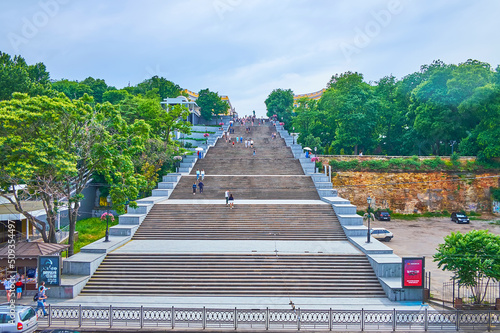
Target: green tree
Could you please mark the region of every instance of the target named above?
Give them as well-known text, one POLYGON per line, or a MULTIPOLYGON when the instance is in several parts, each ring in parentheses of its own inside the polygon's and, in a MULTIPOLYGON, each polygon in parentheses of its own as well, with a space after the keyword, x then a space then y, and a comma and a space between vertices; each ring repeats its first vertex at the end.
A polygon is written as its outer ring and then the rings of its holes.
POLYGON ((149 79, 147 79, 137 85, 137 86, 130 89, 132 94, 136 95, 139 94, 145 95, 149 91, 156 89, 160 98, 163 99, 168 97, 172 98, 177 97, 181 95, 181 87, 173 82, 166 79, 162 77, 154 76, 149 79))
POLYGON ((103 95, 106 91, 110 89, 103 79, 95 79, 91 77, 89 77, 84 80, 80 83, 89 86, 92 92, 91 96, 94 97, 94 101, 97 103, 102 103, 103 101, 103 95))
POLYGON ((0 149, 1 155, 0 164, 1 196, 10 201, 18 212, 22 213, 41 234, 45 242, 55 242, 56 215, 62 205, 67 205, 70 221, 70 247, 73 243, 73 234, 83 189, 87 187, 93 173, 98 172, 104 175, 109 185, 114 208, 121 213, 127 203, 136 199, 141 188, 146 186, 144 178, 135 172, 133 158, 144 150, 144 145, 148 138, 150 128, 144 121, 138 120, 129 126, 110 103, 94 106, 93 99, 85 95, 83 99, 72 101, 62 94, 56 98, 43 97, 29 97, 24 94, 14 93, 14 99, 0 103, 0 149), (40 220, 24 207, 27 200, 42 200, 47 217, 46 221, 40 220))
POLYGON ((286 129, 290 130, 291 126, 294 97, 293 91, 290 89, 285 90, 283 89, 274 89, 269 95, 265 101, 266 106, 267 110, 267 116, 272 117, 273 115, 277 115, 278 120, 284 122, 286 129))
POLYGON ((102 98, 103 102, 108 102, 114 105, 124 100, 130 95, 127 91, 123 89, 119 90, 113 89, 111 89, 105 92, 104 91, 102 98))
POLYGON ((56 90, 56 91, 64 93, 67 97, 73 100, 80 99, 86 94, 92 97, 93 93, 92 88, 86 84, 80 82, 72 81, 65 79, 58 81, 52 83, 52 89, 56 90))
POLYGON ((457 232, 445 237, 444 242, 438 246, 437 252, 434 256, 434 261, 438 261, 438 268, 453 272, 459 283, 463 285, 471 288, 474 297, 475 303, 481 303, 486 295, 485 291, 490 281, 500 281, 500 236, 492 234, 486 230, 473 230, 465 234, 457 232), (485 290, 481 289, 481 281, 486 279, 485 290))
POLYGON ((200 90, 199 95, 196 101, 197 104, 200 108, 200 112, 202 117, 207 120, 211 120, 213 115, 222 114, 227 114, 229 108, 228 104, 224 101, 222 101, 220 96, 216 92, 212 92, 208 89, 200 90))
POLYGON ((371 149, 375 146, 377 138, 377 134, 375 130, 377 123, 377 115, 379 107, 379 102, 373 92, 373 87, 364 82, 362 74, 349 72, 333 76, 329 84, 330 88, 323 94, 319 105, 325 114, 329 114, 329 123, 335 123, 335 128, 334 139, 332 144, 337 150, 344 149, 352 149, 354 154, 358 154, 358 151, 363 150, 371 149))
POLYGON ((0 52, 0 100, 9 100, 14 92, 19 92, 28 93, 30 86, 30 77, 28 71, 28 67, 24 59, 18 55, 12 58, 8 54, 0 52))

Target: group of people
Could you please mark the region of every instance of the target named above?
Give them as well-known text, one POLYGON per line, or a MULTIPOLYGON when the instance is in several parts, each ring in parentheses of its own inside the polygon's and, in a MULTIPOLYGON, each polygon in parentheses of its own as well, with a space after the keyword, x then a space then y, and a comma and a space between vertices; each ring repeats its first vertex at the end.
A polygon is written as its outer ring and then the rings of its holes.
POLYGON ((271 135, 271 139, 276 139, 277 137, 277 135, 274 131, 271 135))
POLYGON ((225 193, 226 206, 230 208, 231 209, 233 209, 234 205, 234 199, 233 194, 228 191, 230 190, 226 190, 225 193))
POLYGON ((8 278, 4 278, 2 281, 2 285, 3 283, 5 289, 7 298, 7 302, 10 302, 12 295, 12 290, 15 289, 15 293, 16 297, 18 300, 22 298, 22 293, 25 287, 25 279, 24 275, 22 275, 16 274, 15 278, 14 279, 8 278))
POLYGON ((203 192, 204 185, 203 181, 205 176, 205 172, 203 168, 201 171, 198 169, 197 168, 196 175, 196 180, 193 184, 192 187, 193 191, 193 195, 197 194, 196 193, 196 191, 198 188, 201 195, 203 192), (198 185, 197 183, 198 181, 198 185))
MULTIPOLYGON (((7 303, 10 303, 13 296, 11 291, 15 288, 16 297, 19 301, 22 297, 22 294, 26 284, 25 276, 23 275, 16 274, 16 276, 12 278, 8 277, 4 277, 2 281, 6 292, 7 299, 7 303)), ((42 309, 44 317, 48 315, 45 307, 46 298, 47 300, 46 290, 51 289, 45 287, 45 283, 46 282, 42 281, 34 300, 38 301, 37 302, 37 310, 42 309)))

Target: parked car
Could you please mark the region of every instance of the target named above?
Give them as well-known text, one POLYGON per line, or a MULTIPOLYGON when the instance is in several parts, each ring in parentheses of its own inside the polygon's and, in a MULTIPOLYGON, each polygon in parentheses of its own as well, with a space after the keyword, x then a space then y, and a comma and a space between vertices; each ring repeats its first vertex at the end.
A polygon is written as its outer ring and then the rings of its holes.
POLYGON ((19 305, 15 306, 15 309, 12 313, 15 316, 12 320, 11 314, 11 307, 4 304, 0 306, 0 332, 17 332, 30 333, 36 331, 38 328, 38 316, 36 312, 33 307, 29 306, 19 305))
POLYGON ((373 228, 371 232, 371 236, 376 239, 380 241, 390 241, 393 237, 393 233, 384 228, 373 228))
POLYGON ((389 221, 391 220, 390 215, 390 213, 385 211, 376 211, 375 214, 374 213, 376 219, 380 221, 389 221))
POLYGON ((461 224, 466 224, 470 223, 470 221, 468 217, 463 213, 457 212, 453 212, 451 215, 451 221, 461 224))

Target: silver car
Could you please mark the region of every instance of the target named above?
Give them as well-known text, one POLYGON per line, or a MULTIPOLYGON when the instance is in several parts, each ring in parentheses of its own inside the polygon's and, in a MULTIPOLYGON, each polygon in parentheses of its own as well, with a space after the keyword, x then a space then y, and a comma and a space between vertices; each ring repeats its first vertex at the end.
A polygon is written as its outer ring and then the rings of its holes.
POLYGON ((0 305, 0 332, 24 332, 28 333, 33 332, 38 329, 38 316, 34 308, 30 306, 18 305, 11 311, 11 307, 8 305, 2 304, 4 305, 0 305), (14 318, 11 318, 13 314, 14 318))

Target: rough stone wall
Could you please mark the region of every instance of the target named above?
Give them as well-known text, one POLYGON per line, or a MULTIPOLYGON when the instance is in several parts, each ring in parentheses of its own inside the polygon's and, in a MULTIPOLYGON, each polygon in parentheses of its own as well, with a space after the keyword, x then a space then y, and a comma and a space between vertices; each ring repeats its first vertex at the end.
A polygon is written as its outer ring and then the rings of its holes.
MULTIPOLYGON (((405 214, 447 210, 450 212, 460 210, 484 212, 492 212, 493 205, 490 193, 490 187, 500 187, 500 178, 490 177, 498 174, 488 173, 475 174, 471 173, 424 172, 400 172, 396 173, 380 172, 352 172, 332 170, 332 181, 334 189, 337 189, 340 196, 349 200, 360 209, 367 209, 366 197, 371 196, 375 203, 371 205, 377 208, 388 208, 396 212, 405 214)), ((319 161, 328 166, 329 159, 333 159, 346 161, 356 159, 360 161, 378 159, 389 159, 395 157, 381 156, 360 156, 341 155, 337 156, 322 156, 319 161)), ((461 157, 459 161, 475 160, 475 157, 461 157)), ((422 160, 435 157, 418 157, 422 160)), ((448 157, 440 157, 444 160, 450 159, 448 157)))
POLYGON ((496 174, 455 174, 439 172, 423 173, 394 173, 372 172, 337 172, 332 175, 333 188, 338 190, 339 196, 349 200, 360 209, 367 209, 366 197, 370 196, 375 201, 374 208, 389 208, 396 212, 408 214, 416 212, 439 211, 446 210, 450 212, 459 210, 474 211, 492 211, 492 203, 490 195, 490 187, 499 187, 499 178, 487 178, 496 174))

